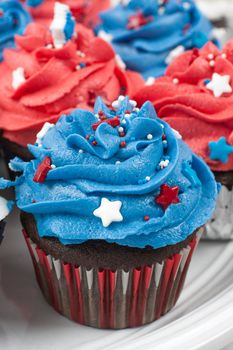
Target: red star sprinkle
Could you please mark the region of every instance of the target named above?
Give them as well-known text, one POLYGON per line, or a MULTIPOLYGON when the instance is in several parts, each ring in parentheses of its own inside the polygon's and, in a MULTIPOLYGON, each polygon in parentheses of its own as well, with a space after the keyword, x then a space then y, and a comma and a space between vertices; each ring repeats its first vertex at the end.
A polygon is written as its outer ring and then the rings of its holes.
POLYGON ((146 18, 142 12, 138 12, 137 14, 133 15, 128 18, 128 23, 127 28, 130 29, 137 29, 141 27, 142 26, 147 24, 153 20, 153 17, 151 16, 147 17, 146 18))
POLYGON ((51 165, 52 163, 51 158, 47 156, 43 160, 38 166, 38 167, 33 179, 34 182, 43 183, 45 180, 48 173, 51 169, 51 165))
POLYGON ((165 184, 160 187, 160 194, 155 198, 155 202, 163 207, 164 211, 165 210, 172 204, 176 204, 180 203, 180 200, 178 196, 179 191, 179 187, 177 186, 170 187, 170 186, 165 184))
POLYGON ((120 121, 116 116, 115 118, 107 119, 102 120, 92 125, 92 129, 95 131, 98 127, 100 125, 103 123, 106 123, 112 126, 112 127, 116 127, 120 125, 120 121))

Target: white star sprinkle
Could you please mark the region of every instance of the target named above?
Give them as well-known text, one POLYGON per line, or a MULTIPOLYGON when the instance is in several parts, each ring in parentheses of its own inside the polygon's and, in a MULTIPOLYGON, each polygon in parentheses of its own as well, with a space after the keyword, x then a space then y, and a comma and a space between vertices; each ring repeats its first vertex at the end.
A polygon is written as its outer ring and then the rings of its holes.
POLYGON ((14 90, 16 90, 26 81, 24 73, 24 69, 23 67, 19 67, 13 71, 12 74, 12 86, 14 90))
POLYGON ((170 64, 179 56, 185 51, 185 48, 181 45, 178 46, 170 52, 165 61, 168 65, 170 64))
POLYGON ((175 135, 177 139, 182 139, 182 136, 177 130, 173 129, 172 130, 175 135))
POLYGON ((113 101, 112 106, 114 109, 118 109, 121 105, 121 104, 125 97, 122 95, 121 94, 118 98, 118 100, 113 101))
POLYGON ((54 127, 54 124, 47 122, 43 125, 43 126, 41 130, 38 132, 36 136, 37 136, 36 143, 39 145, 41 145, 41 142, 43 138, 44 138, 48 131, 49 130, 53 127, 54 127))
POLYGON ((230 84, 231 77, 229 76, 231 75, 223 75, 223 76, 217 73, 214 73, 212 77, 212 79, 206 86, 206 88, 212 91, 215 97, 220 97, 225 93, 230 93, 232 92, 232 88, 230 84))
POLYGON ((120 212, 120 210, 122 206, 122 202, 120 201, 110 201, 106 198, 102 198, 101 200, 101 204, 93 213, 94 215, 102 220, 102 224, 104 227, 108 227, 112 222, 119 222, 123 221, 123 217, 120 212))
POLYGON ((109 43, 111 43, 112 39, 112 35, 108 33, 103 30, 100 30, 98 34, 99 37, 105 41, 109 43))

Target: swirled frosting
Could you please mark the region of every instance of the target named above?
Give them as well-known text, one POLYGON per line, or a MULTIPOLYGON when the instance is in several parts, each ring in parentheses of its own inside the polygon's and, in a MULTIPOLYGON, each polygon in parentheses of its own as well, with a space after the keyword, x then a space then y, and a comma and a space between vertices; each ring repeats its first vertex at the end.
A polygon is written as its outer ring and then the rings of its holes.
POLYGON ((25 146, 29 143, 34 143, 38 132, 46 121, 55 122, 61 114, 69 113, 71 109, 79 107, 93 108, 96 96, 102 96, 106 103, 112 102, 120 93, 131 95, 143 84, 143 80, 138 73, 124 70, 117 62, 115 54, 111 47, 102 39, 94 37, 92 31, 78 24, 72 39, 67 41, 63 47, 55 49, 53 45, 53 38, 49 29, 39 24, 32 23, 28 26, 24 36, 16 36, 17 49, 5 50, 4 61, 0 66, 0 129, 3 129, 3 136, 8 139, 21 145, 25 146))
POLYGON ((145 78, 159 76, 163 75, 168 63, 183 51, 195 47, 202 47, 208 40, 212 39, 212 29, 211 25, 208 21, 200 12, 192 0, 184 0, 180 1, 176 0, 163 1, 153 0, 132 0, 126 5, 119 5, 114 8, 100 14, 102 23, 97 29, 98 34, 111 42, 114 48, 124 61, 127 67, 141 73, 145 78))
MULTIPOLYGON (((99 21, 99 16, 98 16, 100 12, 106 10, 110 5, 110 0, 59 0, 59 2, 65 4, 69 6, 77 22, 93 28, 99 21)), ((53 17, 53 11, 56 0, 28 0, 27 3, 29 7, 30 12, 35 21, 42 24, 49 25, 51 20, 53 17)))
POLYGON ((216 183, 211 172, 205 164, 178 138, 179 134, 158 118, 151 103, 147 102, 139 109, 135 107, 135 102, 121 96, 113 105, 113 109, 108 109, 99 97, 96 103, 94 113, 79 109, 73 111, 70 115, 61 117, 56 125, 49 127, 43 137, 34 145, 28 147, 36 159, 25 163, 17 158, 11 162, 12 168, 23 173, 13 184, 4 180, 0 180, 0 187, 15 185, 18 208, 35 216, 40 237, 55 236, 64 244, 78 244, 87 240, 100 239, 126 246, 142 248, 146 246, 157 248, 177 243, 185 239, 209 219, 214 209, 217 192, 216 183))
POLYGON ((0 2, 0 62, 3 58, 3 50, 6 48, 14 47, 15 43, 14 38, 15 34, 23 34, 24 30, 27 25, 31 20, 31 18, 29 14, 26 10, 20 3, 19 1, 15 0, 4 0, 0 2))
POLYGON ((233 85, 233 41, 229 41, 221 52, 212 43, 208 43, 205 47, 200 50, 190 51, 185 53, 175 60, 169 67, 166 73, 166 76, 158 79, 150 86, 146 86, 135 98, 141 105, 145 100, 150 100, 157 110, 159 117, 164 119, 181 133, 183 138, 196 153, 203 158, 214 171, 226 171, 233 170, 233 95, 232 91, 233 85))

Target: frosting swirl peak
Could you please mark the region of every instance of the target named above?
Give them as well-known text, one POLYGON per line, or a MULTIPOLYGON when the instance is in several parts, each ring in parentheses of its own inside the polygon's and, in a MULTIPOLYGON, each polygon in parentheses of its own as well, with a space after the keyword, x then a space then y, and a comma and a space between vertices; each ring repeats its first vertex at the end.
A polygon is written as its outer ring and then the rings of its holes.
POLYGON ((145 78, 159 76, 163 75, 166 68, 169 63, 182 52, 193 47, 201 47, 209 40, 213 40, 211 23, 200 13, 193 0, 182 1, 174 0, 165 1, 151 0, 132 0, 126 5, 119 5, 114 8, 100 14, 102 22, 97 29, 98 34, 112 43, 113 47, 123 60, 128 68, 132 69, 141 73, 145 78))

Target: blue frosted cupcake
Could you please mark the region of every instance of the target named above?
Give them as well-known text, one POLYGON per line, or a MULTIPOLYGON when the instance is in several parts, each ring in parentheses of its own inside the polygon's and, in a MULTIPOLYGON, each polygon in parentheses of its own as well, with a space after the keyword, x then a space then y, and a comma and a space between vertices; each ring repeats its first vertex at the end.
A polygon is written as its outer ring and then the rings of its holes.
POLYGON ((174 58, 184 51, 195 47, 200 48, 210 40, 214 40, 210 22, 204 17, 195 4, 194 0, 168 0, 130 0, 126 5, 122 4, 101 14, 102 24, 96 29, 99 36, 100 36, 111 42, 115 49, 122 59, 128 68, 141 73, 145 78, 162 76, 168 64, 170 64, 174 58))
POLYGON ((148 102, 138 109, 135 102, 120 96, 110 109, 98 98, 96 103, 94 113, 79 109, 73 111, 70 115, 61 117, 56 125, 46 123, 35 145, 28 146, 35 159, 29 162, 24 162, 17 158, 11 162, 11 168, 23 174, 14 183, 1 179, 1 187, 15 186, 18 207, 23 211, 21 216, 26 240, 34 265, 39 286, 49 303, 60 313, 77 322, 94 327, 115 329, 138 326, 154 321, 171 309, 175 304, 181 292, 192 256, 203 230, 203 226, 212 215, 217 195, 217 186, 212 174, 206 165, 180 140, 180 135, 157 117, 152 104, 148 102))
POLYGON ((17 34, 22 35, 27 25, 31 20, 31 18, 29 14, 20 2, 16 0, 2 0, 0 3, 0 61, 4 60, 3 59, 3 50, 6 48, 11 48, 15 46, 14 36, 17 34))

